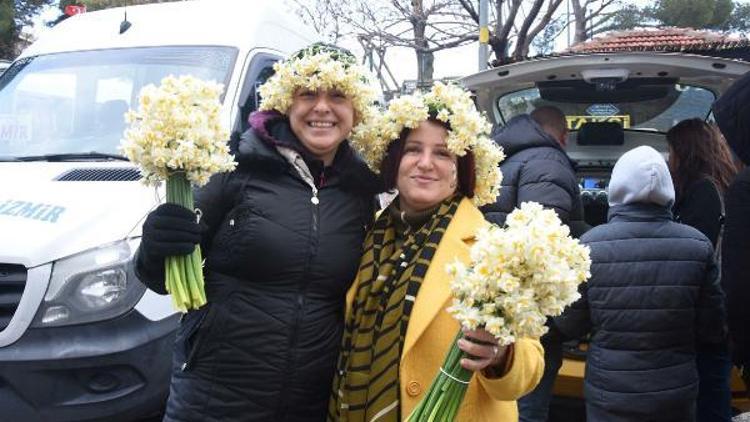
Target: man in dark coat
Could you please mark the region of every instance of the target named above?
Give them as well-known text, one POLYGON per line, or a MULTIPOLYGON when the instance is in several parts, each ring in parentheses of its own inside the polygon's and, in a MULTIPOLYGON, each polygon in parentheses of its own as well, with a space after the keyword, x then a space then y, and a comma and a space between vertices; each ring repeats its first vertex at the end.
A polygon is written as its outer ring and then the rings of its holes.
MULTIPOLYGON (((503 148, 507 157, 500 165, 503 176, 501 193, 496 202, 481 208, 487 220, 502 226, 508 214, 523 202, 532 201, 554 210, 563 222, 569 226, 574 237, 579 237, 588 227, 584 221, 579 187, 575 173, 575 165, 562 149, 566 144, 568 132, 565 115, 556 107, 544 106, 536 109, 529 115, 516 116, 499 132, 492 137, 503 148)), ((533 391, 518 401, 520 422, 546 422, 554 381, 562 363, 562 341, 553 324, 548 320, 549 331, 541 340, 545 353, 545 370, 541 381, 533 391)))
MULTIPOLYGON (((727 295, 728 320, 734 363, 741 368, 746 384, 750 388, 750 331, 747 327, 750 316, 750 167, 745 167, 736 177, 725 194, 725 223, 721 249, 722 261, 722 285, 727 295)), ((713 106, 714 115, 718 125, 733 151, 746 165, 750 164, 750 72, 732 85, 713 106)))
POLYGON ((514 117, 500 131, 493 135, 494 141, 503 148, 507 158, 500 165, 503 176, 501 194, 495 203, 484 206, 482 210, 488 220, 502 226, 508 214, 523 202, 534 201, 556 211, 563 223, 567 224, 571 221, 582 220, 582 210, 580 206, 579 187, 575 173, 575 165, 568 157, 563 149, 566 143, 568 133, 565 116, 558 108, 545 106, 535 110, 529 115, 524 114, 514 117))
POLYGON ((725 309, 711 242, 697 229, 673 221, 671 210, 675 195, 672 182, 665 160, 653 147, 641 146, 626 153, 616 162, 608 189, 609 205, 608 223, 590 229, 580 240, 591 249, 591 279, 584 285, 582 298, 573 304, 569 312, 556 319, 557 326, 564 335, 579 336, 591 331, 592 336, 587 356, 584 390, 588 422, 622 422, 629 421, 690 422, 695 420, 695 408, 698 390, 698 376, 696 366, 696 346, 703 343, 718 343, 724 341, 725 309))

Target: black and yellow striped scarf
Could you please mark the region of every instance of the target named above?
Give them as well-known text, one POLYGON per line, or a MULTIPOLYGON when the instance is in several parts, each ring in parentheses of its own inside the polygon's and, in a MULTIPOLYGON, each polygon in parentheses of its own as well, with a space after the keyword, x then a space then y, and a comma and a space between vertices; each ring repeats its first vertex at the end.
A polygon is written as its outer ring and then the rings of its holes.
POLYGON ((417 231, 407 235, 401 247, 397 249, 394 216, 389 212, 382 212, 366 239, 364 255, 361 260, 358 275, 359 283, 345 327, 340 355, 329 407, 329 421, 397 421, 400 413, 399 396, 399 363, 411 311, 418 291, 437 248, 460 202, 460 196, 453 196, 442 203, 432 217, 417 231))

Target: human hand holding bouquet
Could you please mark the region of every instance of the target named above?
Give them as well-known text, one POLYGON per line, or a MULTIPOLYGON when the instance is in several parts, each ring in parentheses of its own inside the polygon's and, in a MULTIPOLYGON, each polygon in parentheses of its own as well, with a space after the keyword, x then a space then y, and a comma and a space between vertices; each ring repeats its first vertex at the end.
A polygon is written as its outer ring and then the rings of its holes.
MULTIPOLYGON (((174 77, 170 75, 162 79, 160 86, 147 85, 140 92, 138 109, 127 111, 126 120, 131 126, 125 132, 120 150, 139 167, 145 184, 156 185, 166 180, 167 202, 178 204, 192 211, 194 206, 191 184, 197 186, 204 186, 214 173, 232 171, 236 166, 227 146, 228 133, 222 126, 219 115, 221 106, 219 100, 224 87, 214 82, 200 80, 191 76, 174 77)), ((189 255, 166 257, 166 289, 172 296, 174 306, 183 312, 199 308, 206 303, 203 281, 201 252, 199 246, 189 255)))
MULTIPOLYGON (((560 315, 565 307, 579 298, 578 285, 589 278, 590 261, 588 248, 569 236, 569 231, 552 210, 547 210, 537 203, 527 202, 507 216, 505 227, 489 226, 478 233, 470 251, 471 264, 467 265, 456 261, 446 269, 453 278, 451 287, 454 298, 452 306, 448 309, 466 330, 482 329, 492 334, 497 341, 497 347, 511 345, 520 337, 539 337, 546 333, 546 316, 560 315)), ((454 342, 440 370, 424 398, 408 417, 407 421, 454 421, 473 372, 463 367, 460 360, 466 356, 454 342)), ((464 336, 459 332, 456 341, 464 336)))

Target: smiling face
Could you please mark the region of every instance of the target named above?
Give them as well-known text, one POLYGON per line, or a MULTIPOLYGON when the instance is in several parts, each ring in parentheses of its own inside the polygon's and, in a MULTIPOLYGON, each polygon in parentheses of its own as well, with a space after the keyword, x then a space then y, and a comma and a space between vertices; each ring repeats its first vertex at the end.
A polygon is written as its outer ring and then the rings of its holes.
POLYGON ((429 121, 424 121, 415 129, 411 130, 406 138, 396 180, 396 186, 399 192, 401 210, 408 212, 422 211, 432 208, 449 197, 456 191, 457 181, 457 157, 448 148, 446 142, 448 133, 446 128, 439 124, 429 121))
POLYGON ((336 89, 314 91, 306 88, 300 88, 295 92, 292 104, 288 112, 290 123, 292 130, 305 147, 316 157, 322 160, 327 165, 331 164, 341 142, 348 137, 353 127, 354 111, 352 100, 336 89))

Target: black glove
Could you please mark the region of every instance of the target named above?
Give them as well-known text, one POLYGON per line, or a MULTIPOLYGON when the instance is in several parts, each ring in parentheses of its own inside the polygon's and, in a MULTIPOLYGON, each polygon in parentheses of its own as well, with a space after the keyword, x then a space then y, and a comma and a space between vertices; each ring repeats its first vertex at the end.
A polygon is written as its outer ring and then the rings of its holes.
POLYGON ((142 232, 141 248, 146 255, 152 258, 185 255, 190 254, 200 242, 203 227, 196 222, 196 215, 191 211, 180 205, 170 203, 166 203, 161 205, 149 214, 143 225, 142 232))

